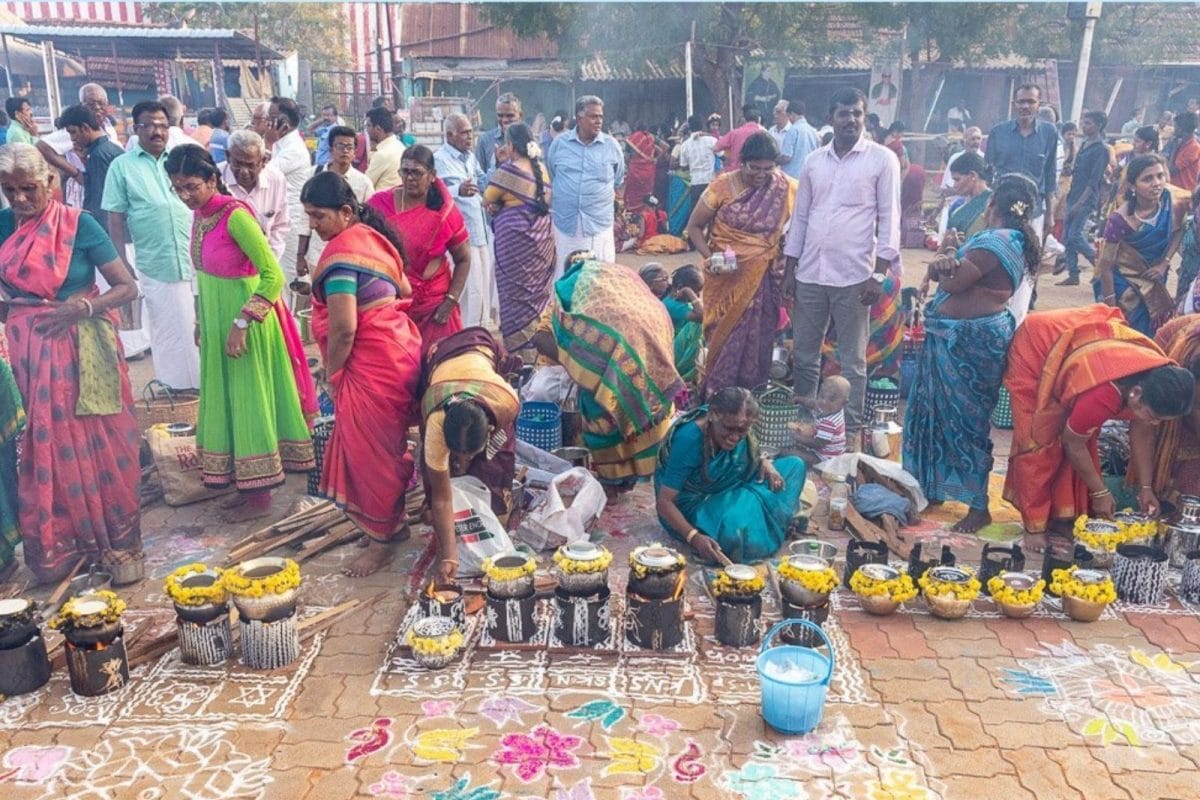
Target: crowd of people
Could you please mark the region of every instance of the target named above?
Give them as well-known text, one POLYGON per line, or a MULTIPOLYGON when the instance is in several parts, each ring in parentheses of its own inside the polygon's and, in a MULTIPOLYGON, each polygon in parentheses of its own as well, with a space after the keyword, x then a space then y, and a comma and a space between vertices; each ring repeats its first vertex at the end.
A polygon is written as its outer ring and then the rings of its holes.
MULTIPOLYGON (((408 431, 420 430, 420 470, 444 578, 457 572, 450 476, 472 474, 488 487, 498 517, 510 510, 519 397, 510 380, 523 368, 560 365, 573 382, 593 470, 612 498, 652 478, 663 528, 707 559, 759 560, 780 549, 808 472, 805 458, 763 454, 753 432, 759 410, 753 391, 768 383, 776 347, 787 341, 792 395, 819 415, 810 445, 820 458, 859 448, 869 380, 899 371, 901 236, 920 215, 925 169, 909 160, 901 125, 880 129, 859 89, 837 90, 817 131, 799 101, 779 100, 770 129, 750 103, 740 124, 722 133, 720 118, 694 116, 664 138, 641 128, 606 132, 604 101, 585 94, 539 136, 511 92, 496 98, 496 127, 478 132, 467 114, 446 115, 441 146, 427 147, 406 134, 386 101, 369 109, 358 132, 329 107, 308 127, 293 99, 273 97, 240 129, 222 109, 204 109, 186 132, 183 105, 170 95, 133 106, 130 137, 120 145, 104 88, 88 83, 53 134, 35 138, 22 123, 0 150, 0 312, 8 342, 0 362, 0 568, 10 563, 19 531, 27 564, 40 580, 60 579, 79 559, 140 547, 138 432, 125 358, 149 346, 156 380, 178 390, 199 390, 197 448, 206 485, 238 489, 225 504, 232 522, 267 516, 286 472, 311 471, 318 392, 294 315, 308 313, 336 421, 322 460, 320 486, 362 530, 366 546, 347 571, 358 577, 382 568, 408 533, 405 495, 417 479, 408 431), (643 226, 638 241, 675 237, 700 260, 673 272, 649 264, 639 274, 620 264, 627 222, 643 226), (125 309, 140 296, 147 328, 137 331, 125 309), (660 208, 659 165, 671 167, 667 208, 660 208)), ((989 523, 990 417, 1003 385, 1011 393, 1015 432, 1005 494, 1021 511, 1031 536, 1056 531, 1080 513, 1112 514, 1113 500, 1094 457, 1098 430, 1110 417, 1131 420, 1131 480, 1143 510, 1157 512, 1162 496, 1200 489, 1196 452, 1195 384, 1200 368, 1200 291, 1182 271, 1176 298, 1165 289, 1172 257, 1194 244, 1195 114, 1178 114, 1165 156, 1154 152, 1165 131, 1136 126, 1128 154, 1107 145, 1103 112, 1085 114, 1078 149, 1062 147, 1070 132, 1040 118, 1039 88, 1021 85, 1013 96, 1013 118, 984 133, 968 126, 946 170, 941 246, 924 279, 926 340, 907 405, 904 463, 932 501, 960 500, 970 508, 958 529, 971 532, 989 523), (1096 305, 1064 312, 1032 312, 1044 241, 1056 229, 1064 245, 1065 284, 1078 283, 1079 255, 1095 264, 1096 305), (1087 220, 1107 213, 1095 252, 1087 220)), ((8 101, 14 121, 28 117, 28 101, 8 101)))

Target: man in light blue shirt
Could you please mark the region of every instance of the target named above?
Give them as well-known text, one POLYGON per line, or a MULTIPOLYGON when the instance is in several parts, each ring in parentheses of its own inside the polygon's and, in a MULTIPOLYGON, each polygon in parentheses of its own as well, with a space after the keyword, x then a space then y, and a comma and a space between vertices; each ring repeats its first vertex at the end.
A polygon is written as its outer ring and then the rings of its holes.
POLYGON ((437 175, 446 185, 465 221, 471 249, 471 263, 460 303, 463 327, 498 325, 498 304, 490 239, 483 208, 481 190, 484 174, 473 148, 474 131, 470 119, 461 113, 450 113, 444 121, 445 143, 435 152, 435 167, 437 175))
POLYGON ((551 178, 553 198, 551 211, 557 252, 555 276, 560 278, 564 270, 563 260, 575 250, 589 250, 603 262, 614 262, 616 254, 613 229, 615 188, 623 184, 625 173, 624 156, 616 140, 602 131, 604 116, 603 100, 592 94, 576 99, 576 128, 553 139, 546 162, 551 178))
POLYGON ((132 148, 112 161, 107 173, 101 207, 109 213, 108 231, 119 254, 126 258, 126 243, 134 244, 136 273, 146 309, 156 379, 175 389, 199 388, 199 352, 194 339, 195 312, 189 249, 193 215, 176 195, 165 171, 169 125, 165 106, 157 101, 142 101, 131 110, 137 136, 132 148))
POLYGON ((781 160, 784 153, 790 153, 790 158, 786 161, 780 161, 783 171, 791 177, 798 179, 804 163, 810 154, 820 147, 820 137, 815 129, 806 120, 806 109, 803 101, 791 100, 788 104, 787 112, 790 122, 790 130, 794 136, 794 150, 781 150, 781 160))

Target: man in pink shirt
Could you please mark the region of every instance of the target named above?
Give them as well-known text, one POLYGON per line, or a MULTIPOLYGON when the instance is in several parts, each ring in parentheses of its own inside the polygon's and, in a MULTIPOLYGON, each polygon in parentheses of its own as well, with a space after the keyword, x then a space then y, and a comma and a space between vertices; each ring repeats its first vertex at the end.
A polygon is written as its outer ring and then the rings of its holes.
POLYGON ((803 166, 789 230, 785 242, 786 269, 785 302, 794 299, 793 320, 794 346, 793 354, 795 390, 799 397, 813 398, 818 388, 821 348, 831 320, 836 329, 842 375, 850 381, 851 393, 845 410, 847 439, 850 450, 857 450, 863 423, 870 308, 880 298, 885 275, 899 254, 900 174, 898 158, 887 148, 863 137, 866 98, 858 89, 842 89, 830 99, 830 121, 835 133, 831 143, 813 152, 803 166))
POLYGON ((237 130, 230 134, 227 149, 227 159, 222 169, 222 178, 232 195, 251 206, 256 218, 267 237, 272 251, 281 264, 291 223, 287 203, 287 182, 283 173, 273 165, 266 162, 265 141, 253 130, 237 130))
POLYGON ((713 146, 714 152, 719 154, 724 153, 722 172, 730 172, 736 170, 740 167, 740 156, 742 147, 747 139, 754 133, 765 130, 760 123, 761 115, 759 108, 756 104, 750 103, 742 106, 743 124, 721 136, 713 146))

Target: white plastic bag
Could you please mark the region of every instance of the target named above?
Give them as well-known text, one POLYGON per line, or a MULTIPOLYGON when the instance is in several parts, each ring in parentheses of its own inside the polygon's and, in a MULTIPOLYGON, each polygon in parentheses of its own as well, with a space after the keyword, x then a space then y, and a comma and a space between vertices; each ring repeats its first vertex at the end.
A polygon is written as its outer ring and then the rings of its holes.
POLYGON ((573 383, 565 368, 559 365, 547 365, 537 369, 526 384, 521 388, 521 398, 523 402, 546 402, 561 405, 571 391, 573 383))
POLYGON ((457 577, 462 578, 478 577, 483 574, 482 564, 485 559, 513 549, 513 544, 508 534, 491 508, 491 492, 479 479, 472 476, 451 478, 454 531, 457 549, 458 566, 457 577))
POLYGON ((527 512, 515 534, 516 538, 539 551, 556 548, 568 543, 582 541, 588 538, 587 530, 605 509, 606 497, 602 484, 584 467, 576 467, 554 477, 545 493, 527 512))

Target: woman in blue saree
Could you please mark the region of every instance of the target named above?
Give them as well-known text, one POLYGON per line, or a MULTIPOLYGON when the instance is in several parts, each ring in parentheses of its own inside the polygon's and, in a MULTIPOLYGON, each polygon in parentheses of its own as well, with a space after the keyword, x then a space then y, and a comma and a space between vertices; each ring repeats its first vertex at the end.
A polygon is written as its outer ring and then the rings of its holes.
POLYGON ((954 160, 949 168, 955 197, 947 218, 947 230, 953 229, 963 236, 962 241, 987 227, 985 214, 992 192, 985 177, 988 172, 982 157, 973 153, 964 153, 954 160))
POLYGON ((654 479, 657 512, 661 524, 673 536, 692 546, 702 559, 717 562, 722 554, 739 563, 760 560, 774 555, 783 544, 789 522, 798 509, 799 498, 807 478, 804 460, 790 455, 773 462, 761 456, 752 428, 760 410, 750 391, 740 387, 726 387, 712 396, 709 403, 686 414, 676 421, 661 444, 654 479))
POLYGON ((968 504, 969 512, 953 529, 959 532, 973 532, 992 522, 988 507, 988 478, 993 463, 989 421, 1001 388, 1008 348, 1017 324, 1006 304, 1028 274, 1035 274, 1040 261, 1039 241, 1029 224, 1036 201, 1036 188, 1028 178, 1011 174, 998 180, 986 212, 987 228, 971 237, 959 249, 947 248, 930 264, 928 279, 939 282, 939 289, 925 310, 925 342, 907 405, 903 462, 931 501, 957 500, 968 504))
POLYGON ((1185 220, 1192 199, 1186 191, 1170 186, 1165 158, 1155 153, 1145 153, 1132 159, 1125 173, 1122 201, 1108 217, 1097 263, 1098 278, 1092 283, 1098 301, 1121 309, 1130 325, 1146 336, 1153 337, 1158 327, 1172 316, 1177 305, 1165 286, 1170 262, 1179 249, 1186 229, 1185 220))

